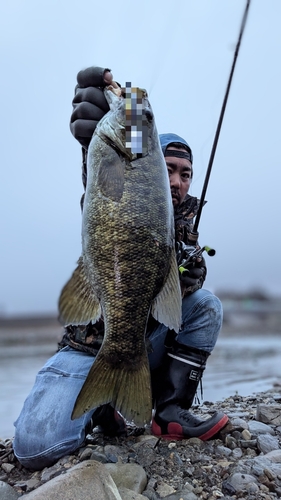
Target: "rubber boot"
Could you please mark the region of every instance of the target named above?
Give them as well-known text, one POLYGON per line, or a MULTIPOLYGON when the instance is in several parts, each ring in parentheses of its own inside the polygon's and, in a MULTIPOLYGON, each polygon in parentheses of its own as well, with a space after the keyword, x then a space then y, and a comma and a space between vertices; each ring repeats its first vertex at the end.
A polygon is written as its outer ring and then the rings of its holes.
POLYGON ((126 424, 123 418, 110 404, 106 404, 96 409, 93 414, 91 419, 89 431, 98 426, 100 427, 100 429, 105 435, 113 437, 114 436, 119 436, 126 433, 126 424))
POLYGON ((196 437, 202 440, 207 440, 213 437, 225 426, 228 421, 228 416, 221 412, 217 412, 210 418, 206 420, 201 420, 188 411, 192 404, 197 391, 198 385, 201 380, 209 354, 204 351, 189 347, 174 341, 173 346, 168 349, 166 359, 157 376, 152 373, 153 394, 155 402, 156 409, 151 428, 153 434, 158 437, 176 440, 196 437))

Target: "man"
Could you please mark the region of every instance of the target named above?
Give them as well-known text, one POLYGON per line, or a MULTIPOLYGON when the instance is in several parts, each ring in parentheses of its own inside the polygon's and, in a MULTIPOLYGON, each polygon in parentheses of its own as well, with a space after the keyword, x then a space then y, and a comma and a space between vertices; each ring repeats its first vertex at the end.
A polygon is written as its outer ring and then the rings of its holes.
MULTIPOLYGON (((222 311, 220 300, 202 287, 206 274, 205 260, 201 258, 187 271, 180 275, 182 294, 182 326, 177 336, 151 317, 148 322, 147 335, 148 354, 150 363, 155 413, 152 423, 152 431, 155 435, 170 439, 198 437, 204 440, 212 438, 227 422, 229 418, 222 413, 216 413, 206 421, 199 420, 189 411, 205 368, 207 359, 214 347, 221 327, 222 311)), ((70 418, 74 404, 102 342, 104 329, 102 319, 93 325, 67 327, 60 345, 60 349, 45 365, 38 374, 33 388, 16 423, 14 446, 15 455, 24 466, 33 469, 40 469, 53 463, 62 456, 70 453, 82 445, 88 431, 98 424, 108 435, 118 435, 125 431, 126 425, 122 417, 109 405, 105 405, 74 420, 70 418)), ((185 140, 174 134, 161 134, 160 140, 169 175, 172 199, 174 208, 178 263, 180 264, 192 225, 192 219, 196 213, 198 200, 188 195, 193 173, 193 158, 191 149, 185 140)), ((113 81, 109 70, 93 67, 80 72, 77 76, 78 83, 73 101, 73 111, 70 124, 73 135, 82 144, 83 162, 82 177, 85 188, 87 181, 86 157, 88 146, 97 123, 109 109, 102 88, 113 81)), ((83 210, 83 196, 80 204, 83 210)))

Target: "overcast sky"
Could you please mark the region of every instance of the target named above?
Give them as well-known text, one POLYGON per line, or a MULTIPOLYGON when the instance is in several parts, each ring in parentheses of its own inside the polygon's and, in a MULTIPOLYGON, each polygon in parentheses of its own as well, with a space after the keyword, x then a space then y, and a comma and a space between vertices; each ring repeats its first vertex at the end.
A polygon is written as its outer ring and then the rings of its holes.
MULTIPOLYGON (((200 196, 233 57, 246 0, 186 0, 180 1, 144 0, 140 3, 126 0, 120 4, 111 0, 104 2, 61 0, 12 0, 1 4, 0 13, 1 69, 0 87, 1 97, 1 168, 0 199, 1 207, 0 314, 55 312, 60 289, 69 277, 81 252, 81 216, 79 203, 82 192, 80 145, 70 134, 69 125, 72 98, 78 70, 94 65, 111 67, 114 77, 123 85, 126 81, 148 90, 159 133, 173 132, 183 136, 191 145, 194 156, 194 179, 190 194, 200 196)), ((199 231, 201 245, 206 244, 215 248, 218 253, 212 259, 207 257, 208 274, 205 286, 212 290, 261 288, 268 292, 281 293, 280 224, 280 161, 281 71, 280 0, 252 0, 220 137, 199 231)))

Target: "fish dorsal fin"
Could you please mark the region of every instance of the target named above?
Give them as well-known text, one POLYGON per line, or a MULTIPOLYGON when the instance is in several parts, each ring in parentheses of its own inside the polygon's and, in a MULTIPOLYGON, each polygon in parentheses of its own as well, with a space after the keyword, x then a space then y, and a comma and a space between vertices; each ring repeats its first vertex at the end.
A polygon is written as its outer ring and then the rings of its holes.
POLYGON ((102 158, 100 162, 98 177, 98 184, 101 192, 105 197, 110 199, 113 201, 118 202, 122 197, 124 189, 124 174, 125 162, 121 160, 121 159, 117 152, 112 148, 108 148, 109 150, 106 156, 106 158, 102 158))
POLYGON ((92 321, 93 322, 97 321, 101 315, 101 308, 99 302, 92 289, 84 270, 83 258, 81 256, 78 261, 78 265, 71 277, 62 290, 59 299, 59 318, 60 322, 66 325, 70 324, 75 325, 87 324, 92 321))
POLYGON ((163 287, 152 303, 151 312, 152 316, 159 322, 172 329, 178 332, 181 325, 182 307, 182 301, 179 277, 179 273, 176 259, 175 250, 172 254, 170 270, 163 287))

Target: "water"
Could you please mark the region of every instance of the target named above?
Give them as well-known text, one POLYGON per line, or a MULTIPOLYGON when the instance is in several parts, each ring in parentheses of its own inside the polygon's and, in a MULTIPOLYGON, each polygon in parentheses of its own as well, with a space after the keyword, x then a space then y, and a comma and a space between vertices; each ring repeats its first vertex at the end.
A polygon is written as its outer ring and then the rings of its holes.
MULTIPOLYGON (((225 336, 221 334, 214 351, 209 359, 203 381, 204 400, 216 402, 237 393, 244 396, 271 388, 274 382, 281 380, 281 335, 263 335, 225 336)), ((4 342, 0 352, 0 438, 11 438, 14 434, 13 422, 17 417, 22 407, 23 403, 33 384, 36 374, 50 356, 54 354, 56 347, 54 333, 48 341, 43 336, 38 344, 38 337, 35 330, 28 343, 17 342, 4 342)))

